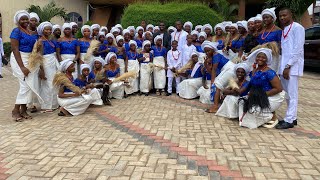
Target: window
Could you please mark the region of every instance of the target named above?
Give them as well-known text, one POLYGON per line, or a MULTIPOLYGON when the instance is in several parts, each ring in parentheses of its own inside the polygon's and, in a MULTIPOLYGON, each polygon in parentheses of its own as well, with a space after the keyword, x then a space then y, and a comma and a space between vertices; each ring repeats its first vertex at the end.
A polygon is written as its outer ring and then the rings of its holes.
POLYGON ((83 20, 80 14, 75 12, 72 12, 66 15, 69 17, 65 20, 68 22, 76 22, 80 28, 83 24, 83 20))
POLYGON ((306 40, 319 40, 320 38, 320 27, 312 27, 314 28, 307 29, 305 33, 306 40))

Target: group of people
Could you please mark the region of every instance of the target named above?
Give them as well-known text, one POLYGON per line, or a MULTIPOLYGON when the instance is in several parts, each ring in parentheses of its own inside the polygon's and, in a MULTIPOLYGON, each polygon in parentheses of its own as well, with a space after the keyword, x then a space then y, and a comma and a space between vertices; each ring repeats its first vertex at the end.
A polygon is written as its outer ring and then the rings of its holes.
POLYGON ((291 9, 285 8, 280 10, 279 15, 282 29, 275 25, 276 18, 275 8, 271 8, 246 21, 240 21, 233 23, 228 21, 219 23, 213 27, 209 24, 193 26, 191 22, 176 21, 175 27, 171 26, 167 29, 164 23, 160 21, 159 26, 154 26, 143 21, 139 27, 130 26, 124 29, 119 23, 110 29, 96 24, 79 27, 77 23, 65 23, 61 26, 45 22, 39 24, 40 18, 34 13, 29 13, 23 10, 17 12, 14 18, 16 26, 10 35, 12 50, 10 61, 14 76, 18 78, 20 86, 12 116, 18 122, 31 118, 27 111, 27 107, 33 112, 37 111, 36 105, 39 104, 43 113, 51 112, 60 107, 59 116, 78 115, 84 113, 90 105, 111 105, 111 98, 122 99, 134 94, 148 96, 153 89, 158 96, 170 96, 174 92, 183 99, 197 99, 210 107, 205 112, 232 119, 239 119, 239 124, 244 127, 255 128, 262 126, 269 128, 285 129, 294 127, 297 123, 298 89, 298 79, 303 73, 303 56, 304 28, 299 24, 293 21, 291 9), (278 121, 275 111, 280 107, 285 98, 287 101, 288 107, 284 121, 278 121), (76 34, 80 30, 83 37, 77 39, 76 34))

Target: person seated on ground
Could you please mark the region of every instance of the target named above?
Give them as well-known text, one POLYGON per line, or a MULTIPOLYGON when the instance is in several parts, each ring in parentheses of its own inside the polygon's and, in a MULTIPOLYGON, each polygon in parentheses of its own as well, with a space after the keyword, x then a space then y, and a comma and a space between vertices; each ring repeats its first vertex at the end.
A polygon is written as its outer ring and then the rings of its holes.
POLYGON ((239 94, 240 89, 247 89, 249 83, 246 79, 247 75, 249 74, 250 70, 249 66, 245 63, 239 63, 241 64, 237 64, 235 70, 237 78, 235 81, 229 80, 229 87, 224 90, 222 92, 225 97, 222 104, 215 115, 224 117, 232 119, 240 117, 239 116, 239 107, 238 102, 240 97, 247 95, 247 90, 241 91, 243 93, 239 94), (232 83, 237 83, 233 85, 232 83), (238 87, 233 87, 236 86, 238 87))
POLYGON ((73 84, 74 79, 73 78, 72 74, 75 70, 75 63, 71 60, 73 59, 68 59, 66 60, 65 60, 61 63, 60 68, 61 73, 57 73, 55 76, 53 83, 57 86, 59 87, 58 98, 58 103, 60 106, 60 111, 59 116, 69 116, 74 115, 72 116, 83 114, 89 106, 91 104, 100 100, 101 102, 101 97, 99 93, 96 91, 92 91, 88 92, 87 93, 85 89, 81 89, 73 84))
POLYGON ((240 126, 247 127, 251 129, 256 128, 262 125, 268 128, 273 128, 278 122, 275 112, 281 105, 284 99, 284 94, 280 80, 275 71, 269 67, 272 62, 272 50, 267 48, 260 48, 249 55, 246 63, 253 64, 253 71, 249 75, 251 79, 247 88, 242 88, 239 92, 240 95, 243 91, 248 90, 249 92, 248 96, 240 99, 239 106, 239 120, 240 126))
POLYGON ((109 96, 110 98, 121 99, 124 97, 124 86, 125 82, 121 81, 117 82, 113 82, 114 80, 120 76, 120 66, 117 62, 117 56, 115 53, 111 52, 109 52, 106 57, 106 60, 107 64, 105 67, 105 75, 107 79, 107 82, 110 87, 110 92, 109 96))
POLYGON ((202 79, 203 75, 201 71, 203 66, 203 63, 199 62, 198 59, 199 56, 197 52, 193 51, 191 55, 191 60, 189 60, 188 65, 190 62, 190 68, 189 68, 184 72, 178 74, 185 77, 187 77, 189 78, 181 82, 178 86, 179 91, 179 95, 181 98, 188 99, 193 99, 197 97, 198 97, 197 91, 202 85, 202 79))
MULTIPOLYGON (((211 88, 211 81, 212 63, 210 59, 206 58, 204 64, 204 65, 202 68, 202 75, 203 73, 202 81, 202 85, 197 92, 200 98, 199 99, 200 102, 204 104, 212 104, 210 95, 211 93, 210 86, 211 88)), ((218 74, 220 73, 216 72, 218 76, 218 74)))

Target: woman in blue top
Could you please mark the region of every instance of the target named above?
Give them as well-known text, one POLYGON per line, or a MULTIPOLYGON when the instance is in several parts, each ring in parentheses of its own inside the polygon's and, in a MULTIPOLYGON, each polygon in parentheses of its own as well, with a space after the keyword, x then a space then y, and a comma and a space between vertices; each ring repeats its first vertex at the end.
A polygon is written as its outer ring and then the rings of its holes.
POLYGON ((202 88, 201 86, 197 92, 197 93, 200 97, 199 96, 199 101, 204 104, 212 104, 210 96, 211 96, 211 91, 209 87, 211 86, 211 79, 212 65, 212 61, 207 58, 206 60, 205 58, 204 64, 202 70, 203 77, 202 78, 202 88))
POLYGON ((247 127, 251 129, 256 128, 262 125, 265 127, 271 128, 275 126, 278 122, 275 112, 281 105, 284 99, 284 92, 282 92, 282 88, 280 80, 275 71, 269 67, 272 61, 272 53, 271 49, 265 48, 261 48, 251 53, 248 58, 247 63, 252 64, 254 61, 254 68, 250 75, 251 79, 248 86, 239 90, 239 94, 245 91, 249 91, 249 94, 247 98, 243 98, 239 105, 239 115, 240 125, 247 127))
POLYGON ((122 81, 117 82, 113 82, 114 79, 120 76, 120 67, 118 63, 117 62, 117 56, 115 53, 111 52, 109 52, 105 60, 106 60, 107 64, 105 68, 106 78, 107 76, 108 81, 107 81, 110 87, 110 92, 112 93, 108 96, 117 99, 122 99, 124 96, 124 82, 122 81))
POLYGON ((15 105, 12 111, 12 116, 15 121, 19 122, 23 121, 23 118, 28 119, 32 117, 26 113, 27 109, 26 104, 32 103, 32 95, 34 92, 37 96, 40 103, 42 100, 39 95, 39 89, 35 85, 39 84, 39 81, 37 69, 31 69, 29 66, 29 56, 32 51, 34 45, 38 38, 38 34, 32 32, 28 29, 29 21, 29 14, 26 10, 21 10, 15 13, 14 19, 14 23, 18 26, 13 29, 10 36, 12 52, 10 58, 10 62, 12 70, 14 76, 18 78, 19 82, 19 90, 16 99, 15 105))
POLYGON ((167 63, 166 59, 167 55, 167 49, 162 45, 163 39, 163 37, 159 35, 158 35, 154 38, 155 46, 152 47, 154 57, 153 60, 154 65, 159 66, 159 67, 155 67, 154 70, 153 75, 154 87, 156 90, 156 94, 159 95, 161 90, 161 93, 165 94, 166 78, 166 73, 165 69, 167 63), (158 68, 160 67, 164 67, 164 68, 158 68))
POLYGON ((222 104, 216 114, 218 116, 220 116, 232 119, 240 117, 239 116, 239 107, 238 102, 240 97, 246 96, 248 93, 248 89, 243 92, 239 94, 239 89, 246 88, 247 88, 249 83, 246 79, 247 76, 250 71, 250 67, 245 63, 238 63, 235 68, 235 72, 237 77, 234 82, 236 83, 238 87, 229 87, 224 90, 223 91, 223 96, 225 96, 225 97, 222 104))
POLYGON ((281 41, 282 31, 278 26, 276 26, 274 22, 275 22, 277 17, 276 16, 274 7, 269 9, 266 9, 262 11, 262 15, 264 26, 264 27, 262 31, 260 35, 259 33, 258 40, 259 44, 262 44, 270 42, 277 42, 280 46, 281 41))
POLYGON ((136 28, 136 35, 135 40, 137 44, 137 47, 138 51, 141 51, 142 45, 144 40, 143 37, 144 30, 143 27, 139 26, 136 28))
MULTIPOLYGON (((236 38, 232 40, 231 48, 233 52, 238 53, 239 53, 239 52, 242 48, 244 44, 244 41, 247 35, 248 30, 247 23, 246 21, 239 21, 237 24, 239 34, 238 34, 237 38, 236 38)), ((242 54, 238 54, 238 56, 242 57, 242 54)))
POLYGON ((130 47, 130 52, 129 50, 126 54, 125 65, 125 72, 133 71, 134 72, 137 74, 137 77, 133 78, 129 78, 129 86, 127 86, 125 87, 125 91, 126 95, 132 94, 138 92, 139 90, 139 73, 140 69, 138 60, 137 59, 139 54, 138 53, 136 47, 137 49, 137 45, 136 41, 132 40, 131 39, 129 43, 130 47))
POLYGON ((123 31, 124 43, 125 52, 128 52, 130 49, 129 42, 131 37, 130 36, 130 31, 128 29, 124 29, 123 31))
POLYGON ((116 52, 115 52, 117 55, 117 63, 119 64, 120 68, 120 75, 122 75, 125 71, 125 63, 124 61, 126 53, 126 50, 124 46, 124 37, 122 35, 118 35, 116 38, 117 47, 116 48, 116 52))
POLYGON ((199 56, 198 52, 192 52, 191 57, 192 64, 191 68, 186 71, 186 72, 180 75, 184 76, 189 77, 189 78, 179 83, 178 87, 179 91, 179 95, 181 98, 188 99, 193 99, 197 97, 199 97, 198 96, 197 92, 202 85, 202 78, 203 76, 202 71, 203 63, 199 62, 198 60, 199 56))
POLYGON ((225 33, 225 29, 222 23, 217 24, 214 28, 215 34, 215 36, 214 36, 212 41, 214 42, 218 42, 218 47, 217 45, 218 50, 223 50, 224 46, 225 38, 226 37, 222 34, 225 33))
POLYGON ((73 74, 74 78, 77 78, 80 65, 78 64, 82 63, 78 60, 80 60, 80 50, 79 41, 76 39, 72 37, 72 28, 70 24, 68 23, 64 23, 63 27, 62 25, 62 30, 64 34, 64 37, 62 37, 58 40, 57 57, 59 61, 60 62, 61 62, 67 59, 73 59, 74 62, 76 62, 76 68, 74 73, 73 74))
POLYGON ((220 99, 220 94, 221 90, 223 90, 227 87, 229 79, 234 78, 235 76, 234 67, 234 63, 233 63, 217 52, 217 47, 218 43, 208 42, 210 41, 205 41, 202 45, 202 47, 206 53, 208 59, 212 61, 211 82, 211 99, 214 103, 213 104, 210 108, 205 111, 209 113, 213 113, 217 112, 220 99), (216 76, 217 71, 221 72, 216 76))
POLYGON ((53 85, 53 82, 54 76, 57 72, 59 65, 59 63, 56 56, 56 51, 57 45, 56 41, 52 40, 49 40, 49 38, 52 33, 52 24, 49 22, 43 22, 38 26, 37 31, 40 36, 41 36, 39 40, 41 46, 43 57, 44 58, 43 65, 39 67, 44 71, 44 77, 40 76, 41 80, 40 89, 40 95, 43 100, 41 104, 41 111, 44 112, 51 112, 56 109, 58 108, 57 95, 57 93, 53 85))
POLYGON ((81 28, 81 32, 83 36, 81 39, 79 39, 80 52, 81 60, 86 63, 89 63, 90 61, 90 59, 86 59, 86 61, 84 58, 86 54, 89 47, 90 47, 91 37, 90 38, 91 34, 91 29, 89 25, 85 25, 81 28))
POLYGON ((145 95, 147 97, 152 86, 151 71, 151 66, 148 64, 153 62, 153 54, 149 51, 151 51, 151 43, 149 40, 145 40, 143 43, 143 47, 142 45, 143 50, 138 56, 138 60, 140 63, 140 96, 143 92, 145 95))

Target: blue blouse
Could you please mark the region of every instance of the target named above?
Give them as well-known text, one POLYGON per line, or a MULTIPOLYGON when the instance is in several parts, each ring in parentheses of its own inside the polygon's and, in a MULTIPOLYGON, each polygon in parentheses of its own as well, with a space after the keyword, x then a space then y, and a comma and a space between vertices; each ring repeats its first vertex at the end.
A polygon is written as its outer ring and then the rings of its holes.
POLYGON ((158 57, 161 56, 166 57, 167 53, 167 51, 165 47, 158 48, 157 46, 153 46, 152 48, 154 56, 154 57, 158 57))
POLYGON ((137 39, 135 40, 137 44, 138 49, 139 48, 142 48, 143 42, 145 40, 141 40, 137 39))
POLYGON ((197 51, 197 52, 204 53, 204 52, 201 47, 201 45, 197 46, 195 46, 197 51))
POLYGON ((56 41, 48 41, 44 40, 42 41, 43 47, 43 55, 52 54, 56 52, 56 47, 58 46, 56 41))
POLYGON ((240 93, 241 98, 243 96, 246 96, 248 94, 249 90, 249 88, 248 88, 250 83, 251 82, 247 81, 245 82, 244 82, 240 88, 241 88, 245 87, 246 89, 241 95, 240 93))
MULTIPOLYGON (((149 55, 150 61, 149 62, 145 62, 143 61, 139 63, 148 63, 153 62, 153 58, 154 56, 150 51, 149 55)), ((143 53, 138 54, 138 58, 137 56, 138 59, 143 57, 143 53)))
POLYGON ((251 79, 250 82, 250 88, 253 87, 262 87, 264 91, 268 91, 272 89, 272 87, 271 80, 275 77, 277 76, 275 71, 271 69, 264 72, 260 71, 257 71, 253 76, 251 71, 249 75, 251 79))
MULTIPOLYGON (((69 92, 67 93, 72 92, 74 91, 72 91, 68 88, 65 86, 64 87, 64 92, 69 92)), ((72 76, 70 80, 74 85, 74 80, 72 76)))
POLYGON ((88 83, 88 82, 89 81, 85 80, 84 81, 78 78, 76 79, 75 79, 73 83, 74 83, 74 85, 78 86, 80 88, 85 88, 88 83))
POLYGON ((117 47, 115 47, 115 52, 117 56, 117 59, 124 59, 124 54, 120 55, 119 54, 118 55, 119 51, 117 47))
POLYGON ((236 40, 232 40, 231 48, 234 48, 238 50, 243 46, 245 38, 243 38, 236 40))
POLYGON ((275 41, 277 42, 281 42, 282 30, 278 30, 276 31, 271 32, 270 33, 267 37, 267 35, 269 32, 265 32, 263 35, 264 38, 265 36, 265 39, 262 39, 262 35, 261 33, 258 37, 258 40, 257 40, 259 44, 262 44, 275 41))
POLYGON ((212 59, 212 64, 218 64, 218 65, 217 69, 220 73, 225 64, 227 64, 229 60, 222 55, 218 53, 214 55, 212 59))
MULTIPOLYGON (((115 54, 117 50, 118 49, 112 46, 108 46, 104 44, 101 44, 99 47, 98 51, 103 51, 109 48, 110 48, 110 51, 109 52, 114 52, 115 54)), ((106 58, 107 52, 104 52, 99 54, 104 60, 105 56, 106 58)))
POLYGON ((218 48, 218 50, 222 50, 224 47, 224 42, 225 41, 221 40, 216 41, 218 42, 217 50, 218 48))
POLYGON ((127 44, 125 41, 124 45, 125 49, 126 52, 130 51, 130 47, 128 42, 127 44))
POLYGON ((60 49, 61 54, 76 54, 76 50, 79 45, 79 41, 75 39, 76 40, 72 40, 71 42, 66 41, 62 41, 58 42, 58 46, 60 49))
POLYGON ((23 52, 28 53, 32 52, 33 47, 36 41, 39 37, 37 34, 31 35, 27 34, 16 27, 16 28, 13 29, 10 36, 11 39, 15 39, 19 41, 19 51, 23 52))
MULTIPOLYGON (((195 73, 191 78, 198 78, 203 77, 203 75, 201 71, 201 70, 203 66, 202 64, 201 66, 199 66, 195 73)), ((191 71, 190 69, 185 72, 189 75, 191 75, 192 71, 192 69, 191 71)))
POLYGON ((120 67, 118 67, 115 71, 109 70, 106 71, 106 73, 107 77, 108 77, 112 78, 117 76, 120 72, 120 67))
POLYGON ((87 51, 90 46, 90 42, 86 41, 79 41, 80 51, 80 53, 87 53, 87 51))
POLYGON ((128 60, 137 60, 135 59, 140 58, 138 57, 139 55, 137 52, 133 53, 131 51, 127 51, 129 52, 126 52, 126 54, 128 58, 128 60))

